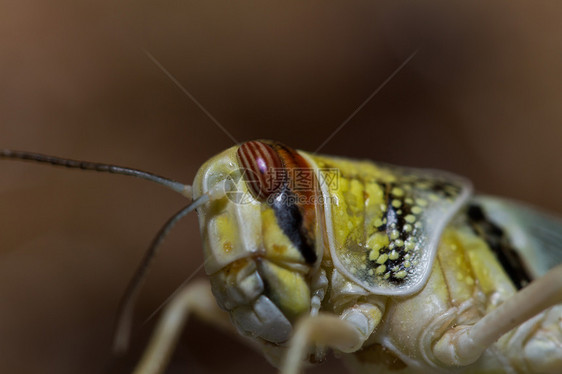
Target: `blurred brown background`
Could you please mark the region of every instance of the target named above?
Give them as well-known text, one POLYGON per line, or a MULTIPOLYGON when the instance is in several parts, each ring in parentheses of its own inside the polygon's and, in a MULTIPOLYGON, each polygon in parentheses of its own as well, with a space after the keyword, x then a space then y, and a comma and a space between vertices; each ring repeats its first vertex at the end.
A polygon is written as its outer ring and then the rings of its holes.
MULTIPOLYGON (((145 47, 238 141, 268 137, 313 152, 410 54, 421 48, 415 58, 322 149, 323 153, 449 170, 470 177, 479 191, 517 198, 562 214, 562 175, 560 171, 562 128, 562 33, 559 26, 562 5, 555 2, 501 2, 455 6, 365 1, 240 1, 48 1, 0 2, 0 146, 138 167, 189 183, 204 161, 233 143, 142 51, 145 47)), ((0 162, 0 373, 106 373, 112 329, 119 298, 143 252, 162 223, 185 202, 179 196, 146 182, 118 176, 76 172, 16 162, 0 162)), ((203 261, 195 214, 182 222, 168 239, 144 289, 137 315, 134 352, 111 370, 125 372, 143 346, 152 326, 141 323, 203 261)), ((263 359, 233 338, 192 319, 168 372, 213 373, 217 372, 246 373, 250 367, 265 373, 275 372, 263 359)), ((332 358, 331 363, 311 372, 342 372, 342 365, 332 358)))

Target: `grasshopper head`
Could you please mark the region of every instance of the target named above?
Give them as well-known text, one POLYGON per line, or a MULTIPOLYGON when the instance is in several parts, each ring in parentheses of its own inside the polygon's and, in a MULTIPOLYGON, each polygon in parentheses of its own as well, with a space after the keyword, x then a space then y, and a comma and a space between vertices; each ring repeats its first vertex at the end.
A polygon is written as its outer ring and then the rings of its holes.
POLYGON ((324 246, 321 233, 321 210, 317 201, 319 194, 313 167, 297 152, 281 144, 265 141, 252 141, 228 149, 205 163, 197 173, 194 183, 194 198, 218 189, 225 189, 221 197, 210 201, 198 209, 200 227, 203 239, 206 273, 210 276, 213 291, 219 305, 230 313, 237 328, 247 335, 274 343, 281 343, 289 339, 293 322, 297 317, 310 312, 312 295, 315 291, 311 283, 319 268, 324 246), (300 178, 300 189, 294 183, 300 178))

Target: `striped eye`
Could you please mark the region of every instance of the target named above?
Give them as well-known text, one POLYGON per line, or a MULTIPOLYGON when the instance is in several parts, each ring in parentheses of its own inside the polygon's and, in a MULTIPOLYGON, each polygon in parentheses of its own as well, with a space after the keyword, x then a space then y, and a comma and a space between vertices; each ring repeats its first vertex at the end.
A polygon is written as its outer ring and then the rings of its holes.
POLYGON ((278 191, 286 180, 286 174, 281 159, 277 153, 271 146, 259 141, 250 141, 242 144, 237 151, 237 156, 244 172, 244 179, 250 191, 255 198, 261 200, 265 200, 270 196, 278 191))

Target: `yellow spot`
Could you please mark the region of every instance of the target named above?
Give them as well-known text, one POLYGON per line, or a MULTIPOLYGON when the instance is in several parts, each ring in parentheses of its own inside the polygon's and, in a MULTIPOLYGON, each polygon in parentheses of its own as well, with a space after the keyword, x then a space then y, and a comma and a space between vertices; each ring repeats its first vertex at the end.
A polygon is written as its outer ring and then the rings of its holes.
POLYGON ((400 271, 394 274, 395 277, 399 279, 400 279, 404 278, 407 274, 407 272, 403 270, 401 271, 400 271))
POLYGON ((410 232, 414 229, 413 228, 411 224, 406 224, 403 226, 403 230, 406 232, 410 232))
POLYGON ((381 255, 377 258, 376 262, 380 264, 384 264, 387 260, 389 256, 387 254, 383 254, 381 255))
POLYGON ((407 268, 409 268, 411 265, 410 261, 405 261, 404 263, 404 267, 407 268))
POLYGON ((419 198, 421 199, 417 199, 416 202, 419 206, 423 207, 427 206, 428 202, 426 200, 419 198))
POLYGON ((373 269, 370 269, 368 272, 369 275, 373 275, 374 273, 373 269))
POLYGON ((398 247, 402 247, 404 244, 403 240, 399 239, 398 239, 394 241, 395 246, 398 247))
POLYGON ((450 185, 446 185, 445 188, 446 191, 453 195, 457 194, 457 190, 454 186, 450 185))
POLYGON ((390 276, 389 272, 388 274, 387 272, 384 276, 384 279, 388 279, 390 276))
POLYGON ((422 208, 418 206, 414 206, 414 208, 413 206, 411 210, 413 212, 411 213, 418 214, 422 212, 422 208))
POLYGON ((400 197, 404 195, 404 191, 400 188, 398 187, 394 187, 391 192, 394 195, 400 197))
POLYGON ((389 240, 387 236, 383 233, 376 233, 373 235, 371 235, 366 244, 367 247, 372 249, 376 249, 377 251, 384 247, 388 246, 389 242, 389 240))
POLYGON ((405 201, 406 204, 412 205, 414 202, 411 198, 406 198, 405 201))
POLYGON ((399 256, 398 252, 394 250, 389 254, 388 258, 391 260, 396 260, 399 256))
POLYGON ((280 255, 285 254, 283 253, 287 251, 287 247, 284 245, 273 244, 272 247, 273 251, 278 254, 280 255))
POLYGON ((394 208, 399 208, 402 204, 403 203, 399 200, 395 199, 391 201, 393 202, 391 203, 394 208))
POLYGON ((227 241, 223 243, 223 249, 225 253, 230 253, 232 250, 232 243, 229 241, 227 241))
POLYGON ((369 255, 369 260, 374 261, 378 258, 380 254, 379 249, 372 249, 369 255))
POLYGON ((381 226, 382 224, 383 226, 383 223, 381 219, 379 218, 377 218, 374 222, 374 226, 377 227, 381 226))
POLYGON ((405 245, 406 250, 409 250, 414 249, 415 245, 414 242, 410 241, 407 241, 405 245))
POLYGON ((408 215, 404 218, 406 222, 411 223, 415 222, 416 218, 414 215, 410 214, 408 215))
POLYGON ((471 276, 467 276, 465 280, 466 284, 471 286, 474 285, 474 280, 471 276))
POLYGON ((377 267, 375 271, 376 274, 381 274, 385 272, 386 271, 386 267, 385 265, 381 265, 377 267))
POLYGON ((399 237, 399 233, 398 230, 392 230, 390 234, 390 239, 392 239, 393 240, 398 238, 399 237))

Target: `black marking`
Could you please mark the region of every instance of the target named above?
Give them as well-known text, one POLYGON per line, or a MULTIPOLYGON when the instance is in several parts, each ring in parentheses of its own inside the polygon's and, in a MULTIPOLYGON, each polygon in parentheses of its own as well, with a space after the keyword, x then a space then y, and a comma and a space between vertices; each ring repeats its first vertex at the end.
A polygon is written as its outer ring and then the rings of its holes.
POLYGON ((467 212, 468 216, 471 221, 476 222, 484 221, 487 219, 486 218, 482 209, 479 205, 472 204, 468 206, 467 212))
MULTIPOLYGON (((383 273, 376 276, 380 278, 384 278, 385 274, 389 274, 387 281, 396 285, 402 284, 406 281, 407 277, 399 278, 394 275, 401 270, 408 273, 411 269, 404 267, 405 257, 408 253, 405 248, 406 242, 417 230, 412 223, 412 229, 409 233, 404 230, 404 226, 409 223, 405 222, 405 217, 410 214, 415 214, 411 211, 412 205, 406 202, 406 198, 411 198, 408 192, 403 183, 392 183, 378 182, 378 184, 385 193, 386 210, 383 218, 387 222, 377 227, 378 232, 382 232, 390 238, 392 231, 396 230, 398 233, 398 237, 390 242, 401 239, 404 244, 399 247, 395 246, 391 248, 389 246, 385 246, 379 249, 379 255, 389 255, 395 250, 398 254, 398 258, 393 260, 389 258, 384 263, 387 270, 383 273), (398 196, 391 192, 397 187, 407 191, 402 195, 398 196), (391 204, 395 199, 401 202, 400 207, 396 208, 391 204)), ((371 269, 375 271, 380 264, 375 260, 368 259, 364 272, 368 272, 371 269)))
POLYGON ((303 217, 296 203, 298 197, 285 186, 273 199, 269 199, 278 223, 282 230, 300 252, 308 264, 315 264, 317 257, 314 247, 313 239, 307 237, 303 232, 303 217))
MULTIPOLYGON (((407 215, 411 213, 411 209, 410 205, 405 203, 405 196, 396 196, 391 192, 390 196, 387 199, 387 220, 389 224, 386 229, 386 233, 390 237, 392 231, 397 230, 399 234, 398 239, 402 240, 405 243, 409 235, 404 231, 404 227, 407 223, 404 218, 407 215), (395 208, 392 203, 395 199, 401 202, 401 203, 399 208, 395 208), (397 210, 401 210, 401 214, 397 214, 397 210), (391 225, 391 222, 396 225, 391 225)), ((387 247, 384 248, 384 252, 380 251, 389 255, 394 249, 398 254, 398 258, 394 260, 388 258, 385 264, 390 272, 390 274, 388 281, 396 285, 403 284, 407 277, 401 278, 395 277, 396 272, 404 270, 409 271, 403 266, 405 254, 405 244, 401 247, 395 247, 391 249, 387 247)), ((396 187, 404 189, 402 184, 390 184, 390 192, 396 187)))
POLYGON ((532 281, 532 277, 528 269, 525 265, 520 255, 511 244, 501 227, 489 220, 481 205, 471 204, 467 210, 467 216, 472 227, 475 233, 484 239, 494 253, 501 265, 518 290, 522 288, 532 281))

